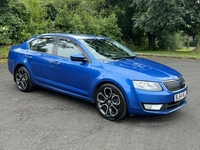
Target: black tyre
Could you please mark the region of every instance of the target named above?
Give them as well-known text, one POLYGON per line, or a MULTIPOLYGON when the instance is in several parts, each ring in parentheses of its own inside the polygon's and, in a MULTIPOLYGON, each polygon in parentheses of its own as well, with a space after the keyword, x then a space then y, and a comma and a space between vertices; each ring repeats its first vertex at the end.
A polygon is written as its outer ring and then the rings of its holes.
POLYGON ((20 67, 16 70, 14 77, 16 82, 16 84, 19 90, 23 91, 24 92, 30 91, 33 87, 30 77, 29 73, 25 67, 22 66, 20 67))
POLYGON ((95 94, 95 103, 97 108, 99 112, 104 118, 112 121, 117 120, 119 120, 123 118, 127 115, 127 107, 125 99, 122 93, 119 88, 112 84, 105 84, 101 86, 97 89, 97 90, 95 94))

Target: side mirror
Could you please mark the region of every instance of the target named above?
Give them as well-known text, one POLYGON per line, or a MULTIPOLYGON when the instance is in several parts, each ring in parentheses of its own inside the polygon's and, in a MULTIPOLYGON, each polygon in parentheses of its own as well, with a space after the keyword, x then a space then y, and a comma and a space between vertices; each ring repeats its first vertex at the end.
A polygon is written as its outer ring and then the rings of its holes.
POLYGON ((70 57, 71 60, 74 61, 79 61, 84 62, 88 61, 86 57, 83 55, 79 53, 75 53, 77 54, 72 54, 70 57))

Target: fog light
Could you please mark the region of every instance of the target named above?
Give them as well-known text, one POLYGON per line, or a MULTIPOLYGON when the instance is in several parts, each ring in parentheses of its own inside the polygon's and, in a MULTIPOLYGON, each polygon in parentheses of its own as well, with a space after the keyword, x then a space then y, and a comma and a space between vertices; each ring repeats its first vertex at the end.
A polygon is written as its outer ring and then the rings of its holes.
POLYGON ((147 110, 160 110, 162 106, 162 104, 144 104, 144 108, 147 110))

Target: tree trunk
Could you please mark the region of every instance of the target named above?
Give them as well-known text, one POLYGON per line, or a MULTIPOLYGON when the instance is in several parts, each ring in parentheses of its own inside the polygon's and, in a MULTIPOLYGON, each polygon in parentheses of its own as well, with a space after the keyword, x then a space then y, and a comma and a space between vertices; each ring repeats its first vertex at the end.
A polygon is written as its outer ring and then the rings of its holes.
POLYGON ((187 36, 187 48, 191 47, 190 46, 190 36, 187 36))
POLYGON ((194 51, 196 53, 200 53, 200 31, 198 34, 197 44, 196 47, 194 51))
POLYGON ((155 42, 155 34, 147 33, 149 46, 150 49, 155 50, 156 47, 155 42))
POLYGON ((198 36, 197 41, 197 45, 194 51, 192 52, 199 53, 200 51, 200 32, 199 30, 198 34, 197 38, 198 36))
POLYGON ((197 45, 194 51, 196 53, 200 53, 200 41, 198 39, 197 45))

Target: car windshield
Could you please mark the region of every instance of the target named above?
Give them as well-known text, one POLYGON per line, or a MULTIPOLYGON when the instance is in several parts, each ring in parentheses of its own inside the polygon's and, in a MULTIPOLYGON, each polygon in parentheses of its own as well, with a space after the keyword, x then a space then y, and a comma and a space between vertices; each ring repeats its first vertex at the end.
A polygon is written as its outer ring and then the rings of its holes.
POLYGON ((108 39, 84 39, 80 40, 82 44, 84 44, 93 55, 96 59, 101 60, 108 60, 124 59, 133 58, 137 58, 137 55, 129 49, 118 42, 114 40, 108 39))

